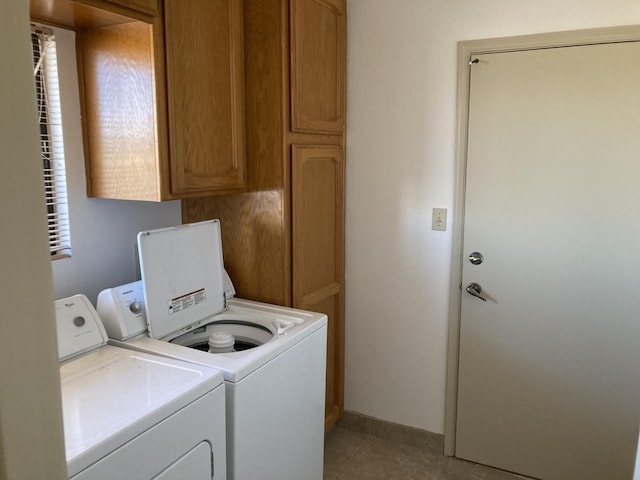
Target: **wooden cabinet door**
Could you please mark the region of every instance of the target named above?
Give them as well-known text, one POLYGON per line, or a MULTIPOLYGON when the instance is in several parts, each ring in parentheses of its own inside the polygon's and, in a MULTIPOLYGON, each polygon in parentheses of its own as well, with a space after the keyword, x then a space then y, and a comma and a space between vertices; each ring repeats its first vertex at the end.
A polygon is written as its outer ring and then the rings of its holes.
POLYGON ((308 146, 292 145, 292 219, 293 251, 293 299, 294 307, 326 313, 328 318, 326 403, 325 423, 328 428, 342 416, 344 408, 343 394, 344 386, 344 196, 344 156, 342 147, 332 146, 308 146))
POLYGON ((120 24, 79 30, 77 34, 78 56, 78 66, 82 74, 81 90, 84 94, 81 99, 88 195, 92 197, 149 201, 159 201, 157 166, 159 151, 158 139, 156 135, 158 114, 155 102, 155 80, 152 58, 153 39, 152 27, 142 22, 129 22, 120 24))
POLYGON ((183 196, 238 192, 243 190, 245 184, 243 83, 242 0, 165 0, 165 35, 171 183, 171 195, 183 196))
POLYGON ((291 0, 290 15, 291 69, 291 128, 293 132, 301 132, 339 134, 343 133, 345 122, 346 36, 346 0, 291 0))

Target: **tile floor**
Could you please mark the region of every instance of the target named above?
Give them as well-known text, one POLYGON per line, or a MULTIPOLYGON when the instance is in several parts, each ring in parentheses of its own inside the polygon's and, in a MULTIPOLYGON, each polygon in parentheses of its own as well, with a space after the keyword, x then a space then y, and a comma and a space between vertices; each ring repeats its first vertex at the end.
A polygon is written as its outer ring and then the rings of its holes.
POLYGON ((384 422, 357 414, 349 413, 325 435, 325 459, 324 480, 510 480, 525 479, 519 476, 469 462, 442 455, 443 445, 443 436, 384 422))

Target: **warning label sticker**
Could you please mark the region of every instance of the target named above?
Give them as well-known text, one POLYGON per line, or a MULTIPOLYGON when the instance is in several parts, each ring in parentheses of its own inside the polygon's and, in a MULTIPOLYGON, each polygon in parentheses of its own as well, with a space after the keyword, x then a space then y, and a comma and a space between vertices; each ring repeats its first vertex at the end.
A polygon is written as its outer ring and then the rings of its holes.
POLYGON ((174 314, 192 307, 205 302, 206 300, 206 296, 205 289, 204 288, 188 293, 172 299, 168 301, 168 308, 169 314, 174 314))

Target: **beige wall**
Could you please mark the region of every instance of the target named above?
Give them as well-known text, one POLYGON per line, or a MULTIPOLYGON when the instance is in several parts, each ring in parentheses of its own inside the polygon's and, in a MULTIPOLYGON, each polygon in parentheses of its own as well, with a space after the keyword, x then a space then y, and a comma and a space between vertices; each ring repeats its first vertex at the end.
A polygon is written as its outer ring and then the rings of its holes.
POLYGON ((3 207, 0 211, 1 264, 0 287, 2 302, 0 320, 0 479, 66 479, 66 467, 64 455, 57 355, 50 261, 48 251, 41 168, 37 161, 39 155, 29 38, 27 0, 0 1, 0 138, 1 154, 0 196, 3 207))
POLYGON ((348 0, 347 250, 346 317, 346 408, 390 421, 443 433, 444 425, 445 377, 451 245, 451 217, 446 232, 431 231, 431 210, 439 206, 452 210, 454 189, 457 41, 640 23, 640 4, 635 0, 567 0, 560 2, 545 0, 348 0))

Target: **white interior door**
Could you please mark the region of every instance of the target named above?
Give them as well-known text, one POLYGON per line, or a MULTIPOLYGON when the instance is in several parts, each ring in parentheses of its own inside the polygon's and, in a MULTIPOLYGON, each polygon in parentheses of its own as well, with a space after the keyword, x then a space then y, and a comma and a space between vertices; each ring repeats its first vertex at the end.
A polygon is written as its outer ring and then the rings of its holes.
POLYGON ((464 228, 456 453, 458 457, 544 479, 627 480, 632 477, 640 414, 640 159, 640 44, 632 42, 477 55, 471 67, 471 78, 464 228), (481 285, 486 302, 463 291, 466 286, 474 282, 481 285), (485 260, 476 266, 466 259, 471 252, 481 252, 485 260))

